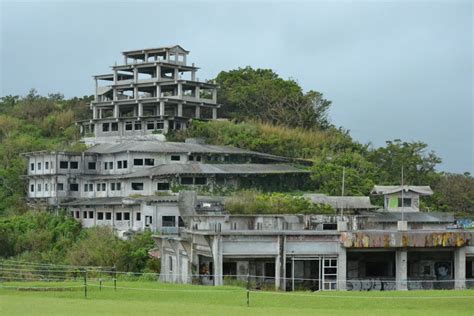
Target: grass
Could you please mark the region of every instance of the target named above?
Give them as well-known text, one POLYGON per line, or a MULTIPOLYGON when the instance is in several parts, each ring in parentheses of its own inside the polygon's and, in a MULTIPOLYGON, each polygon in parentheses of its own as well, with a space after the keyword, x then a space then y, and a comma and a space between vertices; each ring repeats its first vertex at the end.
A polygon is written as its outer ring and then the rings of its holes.
POLYGON ((474 315, 474 290, 454 291, 365 292, 321 292, 317 293, 305 292, 291 293, 269 292, 250 292, 250 307, 246 305, 246 291, 242 288, 226 286, 222 287, 209 287, 203 286, 166 284, 150 281, 118 281, 116 292, 111 282, 104 283, 104 286, 100 292, 97 282, 89 282, 87 299, 84 295, 84 289, 79 282, 48 283, 44 282, 19 283, 7 282, 3 286, 44 287, 64 288, 64 291, 31 291, 0 287, 0 315, 144 315, 148 314, 159 315, 327 315, 366 315, 412 315, 474 315))

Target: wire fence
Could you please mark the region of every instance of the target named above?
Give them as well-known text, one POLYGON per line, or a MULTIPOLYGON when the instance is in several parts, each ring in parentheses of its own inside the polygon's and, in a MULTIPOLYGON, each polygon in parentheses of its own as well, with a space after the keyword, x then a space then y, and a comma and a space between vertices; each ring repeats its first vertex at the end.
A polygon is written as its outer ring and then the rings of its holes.
MULTIPOLYGON (((248 305, 251 293, 259 293, 281 295, 290 295, 289 291, 300 292, 292 294, 315 297, 315 294, 329 290, 378 291, 404 289, 453 289, 460 285, 474 289, 474 279, 466 280, 456 280, 452 279, 444 280, 425 279, 421 280, 396 280, 392 278, 372 278, 339 280, 334 277, 315 277, 279 276, 226 274, 222 275, 210 274, 193 274, 185 275, 173 273, 169 274, 164 274, 149 272, 131 272, 119 271, 114 267, 81 266, 48 264, 9 260, 0 260, 0 288, 7 290, 36 291, 77 291, 83 293, 84 297, 88 298, 91 289, 100 290, 115 290, 170 292, 200 292, 229 293, 229 291, 245 292, 248 305), (205 285, 226 285, 226 288, 216 287, 211 287, 207 289, 179 288, 151 286, 156 285, 157 281, 171 283, 183 283, 205 285), (132 283, 128 281, 153 281, 147 284, 140 282, 132 283)), ((325 292, 323 297, 334 297, 349 298, 353 296, 334 292, 332 296, 325 292)), ((397 296, 372 296, 376 298, 413 299, 415 296, 403 297, 397 296)), ((474 295, 450 295, 446 298, 474 298, 474 295)), ((416 296, 420 298, 430 298, 429 296, 416 296)), ((439 296, 433 296, 432 298, 444 298, 439 296)), ((353 297, 362 297, 358 295, 353 297)), ((362 296, 366 298, 371 296, 362 296)))

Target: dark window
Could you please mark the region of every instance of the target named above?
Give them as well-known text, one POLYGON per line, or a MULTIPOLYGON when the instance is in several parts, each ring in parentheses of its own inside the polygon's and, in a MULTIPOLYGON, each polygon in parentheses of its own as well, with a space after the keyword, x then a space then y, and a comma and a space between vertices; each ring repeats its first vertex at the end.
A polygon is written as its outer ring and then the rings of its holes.
POLYGON ((76 183, 71 183, 70 186, 70 191, 78 191, 79 187, 80 186, 76 183))
POLYGON ((196 161, 201 161, 201 156, 196 156, 196 161))
POLYGON ((148 158, 149 159, 145 159, 145 165, 148 166, 154 166, 154 159, 148 158))
POLYGON ((154 122, 149 122, 146 124, 147 130, 153 130, 155 129, 155 125, 154 122))
POLYGON ((337 224, 335 223, 324 223, 323 226, 323 230, 337 230, 337 224))
POLYGON ((108 164, 110 165, 108 167, 111 171, 113 168, 113 162, 109 162, 108 164))
POLYGON ((30 187, 30 191, 32 192, 36 191, 33 189, 35 188, 34 184, 31 184, 30 187))
POLYGON ((104 162, 104 170, 107 170, 109 165, 108 162, 104 162))
POLYGON ((125 160, 123 162, 123 167, 124 169, 128 168, 128 162, 129 161, 125 160))
POLYGON ((102 131, 104 132, 108 132, 109 130, 109 123, 103 123, 102 126, 102 131))
POLYGON ((125 129, 126 131, 130 131, 133 130, 133 126, 132 122, 126 122, 125 125, 125 129))
POLYGON ((181 227, 185 227, 185 224, 181 216, 179 216, 178 219, 178 226, 181 227))
POLYGON ((117 169, 122 169, 122 161, 118 161, 117 164, 117 169))
POLYGON ((115 123, 111 123, 111 130, 114 131, 118 131, 118 123, 114 122, 115 123))
POLYGON ((93 219, 94 217, 94 212, 93 211, 89 211, 89 215, 88 213, 89 217, 89 219, 93 219))
POLYGON ((112 219, 112 215, 111 212, 106 212, 105 216, 106 214, 106 220, 111 220, 112 219))
POLYGON ((135 122, 134 127, 135 130, 140 130, 142 129, 142 125, 141 122, 135 122))
POLYGON ((123 213, 120 212, 116 213, 116 219, 117 221, 121 221, 122 219, 122 214, 123 213))
POLYGON ((38 170, 41 170, 41 162, 38 162, 37 164, 38 166, 38 170))
POLYGON ((199 185, 203 185, 207 184, 207 178, 205 177, 196 177, 195 180, 195 184, 199 185))
POLYGON ((142 213, 138 212, 136 214, 136 219, 137 221, 141 221, 141 214, 142 213))
POLYGON ((40 192, 41 192, 41 184, 38 184, 37 187, 37 191, 40 192))
POLYGON ((132 190, 143 190, 144 186, 144 184, 142 183, 131 183, 132 190))
POLYGON ((45 162, 45 168, 46 170, 49 169, 49 162, 45 162))
POLYGON ((173 271, 173 267, 172 256, 168 256, 169 266, 169 271, 173 271))
POLYGON ((76 161, 71 161, 70 164, 70 168, 73 169, 78 169, 78 162, 76 161))
POLYGON ((98 212, 97 215, 98 215, 97 218, 99 220, 103 220, 104 219, 104 215, 103 212, 98 212))
POLYGON ((116 183, 116 189, 117 191, 121 190, 121 183, 116 183))
POLYGON ((115 183, 111 183, 111 191, 115 191, 115 183))
POLYGON ((157 190, 162 191, 166 191, 170 189, 170 187, 169 183, 158 183, 157 186, 157 190))
POLYGON ((379 261, 377 262, 367 262, 366 265, 366 276, 369 277, 389 277, 391 276, 390 269, 389 270, 390 264, 387 262, 379 261))
POLYGON ((106 191, 106 183, 102 183, 102 191, 106 191))
POLYGON ((193 183, 193 178, 191 177, 181 177, 181 184, 184 185, 192 185, 193 183))
POLYGON ((162 227, 175 227, 176 225, 176 217, 174 216, 162 216, 162 227))
POLYGON ((87 217, 87 211, 83 211, 83 218, 86 219, 87 217))
POLYGON ((31 163, 30 166, 31 171, 34 171, 35 167, 34 169, 35 165, 34 163, 31 163))
POLYGON ((89 188, 88 184, 84 184, 84 191, 86 192, 90 191, 88 190, 89 188))
POLYGON ((134 166, 142 166, 143 164, 143 159, 134 159, 134 166))
POLYGON ((57 190, 59 191, 63 191, 64 190, 64 186, 63 183, 57 183, 57 190))
POLYGON ((130 220, 130 213, 128 212, 124 212, 123 214, 124 220, 128 220, 126 221, 130 220))
POLYGON ((194 161, 194 156, 193 155, 189 155, 188 160, 190 161, 194 161))
POLYGON ((402 202, 402 198, 398 198, 398 206, 401 207, 411 207, 412 205, 412 199, 410 198, 403 198, 403 200, 402 202), (401 203, 403 202, 403 204, 401 203))
POLYGON ((100 191, 101 189, 100 183, 97 183, 96 187, 96 191, 100 191))
POLYGON ((163 129, 164 127, 164 123, 163 122, 158 122, 157 125, 157 127, 155 128, 159 129, 163 129))
POLYGON ((182 158, 178 155, 171 155, 171 160, 174 161, 180 161, 180 158, 182 158))
POLYGON ((60 168, 63 169, 67 169, 68 167, 68 161, 60 161, 60 168))
POLYGON ((76 211, 76 216, 74 217, 79 218, 80 218, 80 212, 78 211, 76 211))
POLYGON ((89 162, 88 165, 88 169, 93 170, 97 169, 96 168, 96 162, 89 162))

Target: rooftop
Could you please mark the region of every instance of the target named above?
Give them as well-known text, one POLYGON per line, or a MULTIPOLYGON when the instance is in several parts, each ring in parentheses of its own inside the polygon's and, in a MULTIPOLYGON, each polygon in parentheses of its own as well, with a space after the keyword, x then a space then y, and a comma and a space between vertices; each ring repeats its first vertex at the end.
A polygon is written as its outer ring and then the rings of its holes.
POLYGON ((378 207, 373 205, 372 205, 369 197, 363 196, 328 196, 324 194, 304 194, 304 197, 310 199, 313 203, 318 204, 322 204, 329 205, 336 209, 344 208, 347 209, 374 209, 378 207))
POLYGON ((433 193, 432 189, 428 186, 419 186, 405 185, 402 187, 401 185, 389 186, 381 186, 375 185, 371 193, 372 194, 379 195, 383 195, 395 193, 400 192, 403 190, 405 192, 411 191, 417 193, 421 195, 432 195, 433 193))

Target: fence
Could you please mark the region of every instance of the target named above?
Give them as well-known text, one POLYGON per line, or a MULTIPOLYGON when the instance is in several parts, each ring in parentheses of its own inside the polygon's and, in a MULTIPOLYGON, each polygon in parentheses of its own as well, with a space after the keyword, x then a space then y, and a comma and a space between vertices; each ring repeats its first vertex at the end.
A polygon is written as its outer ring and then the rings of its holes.
MULTIPOLYGON (((188 288, 158 288, 143 287, 143 282, 136 282, 132 287, 128 281, 154 281, 148 284, 164 284, 160 280, 165 277, 178 276, 177 274, 167 274, 117 271, 114 267, 79 266, 43 264, 9 260, 0 260, 0 288, 30 291, 81 291, 86 299, 90 294, 90 289, 107 290, 161 291, 188 292, 203 291, 202 287, 195 290, 188 288)), ((322 280, 318 278, 296 278, 286 277, 276 278, 272 276, 252 275, 225 275, 196 274, 187 276, 187 284, 213 285, 217 277, 222 280, 222 284, 229 287, 220 292, 238 291, 246 293, 246 300, 249 305, 251 293, 282 294, 290 294, 283 291, 276 291, 276 288, 284 288, 288 291, 305 291, 310 295, 314 295, 307 292, 320 292, 324 290, 322 280)), ((336 290, 341 287, 348 290, 361 291, 376 291, 397 289, 397 281, 390 279, 360 279, 354 280, 335 281, 336 286, 330 289, 336 290)), ((409 289, 442 289, 453 288, 456 280, 406 280, 401 282, 409 289)), ((466 284, 467 288, 474 288, 474 280, 467 280, 466 284)), ((207 290, 218 294, 221 288, 211 287, 207 290)), ((346 294, 340 297, 351 297, 346 294)), ((324 297, 332 297, 325 294, 324 297)), ((466 298, 470 296, 458 296, 466 298)))

